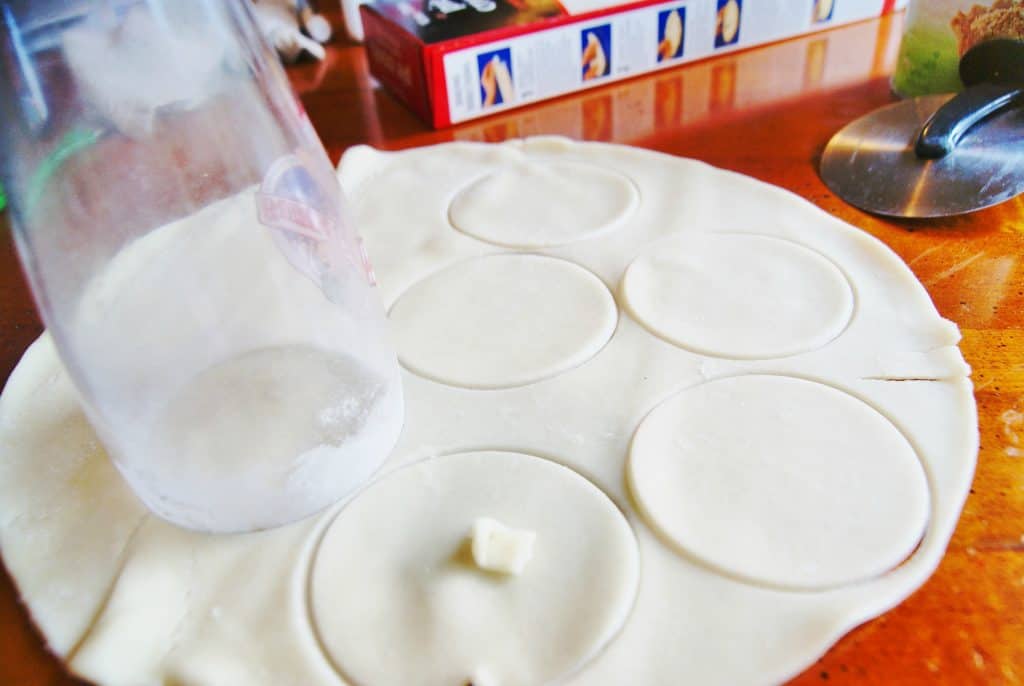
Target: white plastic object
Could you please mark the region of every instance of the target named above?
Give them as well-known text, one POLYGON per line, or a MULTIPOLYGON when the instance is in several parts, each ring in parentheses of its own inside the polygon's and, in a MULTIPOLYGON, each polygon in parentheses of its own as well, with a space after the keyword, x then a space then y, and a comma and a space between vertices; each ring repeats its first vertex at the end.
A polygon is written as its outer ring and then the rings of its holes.
POLYGON ((265 0, 254 3, 254 13, 261 31, 278 52, 285 62, 295 62, 304 50, 320 61, 325 58, 326 52, 321 44, 304 35, 300 29, 298 16, 290 2, 278 0, 265 0))
POLYGON ((347 33, 354 41, 363 42, 364 38, 364 30, 360 14, 359 7, 367 0, 341 0, 342 13, 347 33))
POLYGON ((302 25, 309 37, 321 44, 328 42, 332 35, 332 29, 330 24, 324 16, 316 13, 308 4, 302 3, 300 10, 300 17, 302 25))

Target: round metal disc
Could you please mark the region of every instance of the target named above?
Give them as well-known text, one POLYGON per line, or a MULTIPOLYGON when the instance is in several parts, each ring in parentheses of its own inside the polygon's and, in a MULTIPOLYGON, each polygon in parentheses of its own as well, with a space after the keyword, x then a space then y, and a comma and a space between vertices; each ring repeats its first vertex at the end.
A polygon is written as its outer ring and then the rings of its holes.
POLYGON ((877 110, 854 121, 835 134, 826 147, 821 160, 820 173, 827 186, 845 201, 868 212, 887 216, 917 218, 937 217, 966 213, 997 204, 1024 192, 1024 108, 1014 108, 1003 111, 979 123, 966 134, 951 153, 940 159, 919 159, 914 152, 914 145, 921 128, 933 113, 952 96, 939 95, 909 99, 877 110))

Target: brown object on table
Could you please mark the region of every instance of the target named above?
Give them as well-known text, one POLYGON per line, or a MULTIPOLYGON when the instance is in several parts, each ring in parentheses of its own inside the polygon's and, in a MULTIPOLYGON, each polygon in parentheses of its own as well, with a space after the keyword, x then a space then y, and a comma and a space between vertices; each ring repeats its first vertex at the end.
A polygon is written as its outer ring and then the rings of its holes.
POLYGON ((958 44, 958 51, 961 57, 974 46, 984 41, 1003 38, 1012 39, 1024 39, 1024 2, 1020 0, 997 0, 989 6, 975 5, 967 12, 958 12, 951 21, 951 26, 957 38, 958 44))
MULTIPOLYGON (((334 161, 352 144, 365 143, 391 149, 454 140, 496 141, 515 136, 561 134, 581 139, 614 141, 700 159, 793 190, 828 212, 880 238, 902 256, 928 290, 942 315, 962 327, 962 351, 973 368, 982 445, 975 482, 947 554, 932 579, 900 606, 852 632, 791 684, 1007 685, 1024 683, 1024 250, 1024 198, 969 215, 933 221, 893 221, 867 216, 832 195, 817 176, 817 159, 832 134, 853 119, 892 100, 887 79, 898 42, 900 19, 898 15, 645 76, 442 131, 428 131, 415 117, 372 83, 361 47, 330 45, 325 62, 299 65, 290 71, 291 79, 334 161)), ((31 625, 7 573, 0 575, 0 686, 80 686, 43 647, 43 641, 31 625)), ((0 240, 0 371, 6 379, 24 350, 42 331, 8 237, 0 240)))

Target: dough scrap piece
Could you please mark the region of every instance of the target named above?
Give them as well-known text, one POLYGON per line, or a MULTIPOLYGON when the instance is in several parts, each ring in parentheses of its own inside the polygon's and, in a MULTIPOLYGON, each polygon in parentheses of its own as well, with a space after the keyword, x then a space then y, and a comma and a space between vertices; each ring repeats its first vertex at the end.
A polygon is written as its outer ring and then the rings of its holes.
POLYGON ((929 515, 929 490, 923 467, 908 441, 888 420, 863 402, 828 386, 790 377, 749 374, 715 381, 684 391, 660 405, 642 423, 634 439, 627 469, 632 492, 647 522, 684 552, 739 578, 780 588, 823 589, 864 581, 889 571, 910 555, 922 537, 929 515))
POLYGON ((473 237, 501 246, 520 248, 551 247, 588 239, 613 229, 634 211, 640 199, 634 183, 618 172, 587 163, 524 160, 517 164, 502 168, 484 176, 457 193, 449 209, 449 218, 454 227, 473 237))
POLYGON ((445 384, 475 388, 500 388, 526 384, 549 377, 579 365, 597 353, 611 337, 617 322, 617 309, 609 290, 597 277, 573 263, 546 257, 516 254, 489 256, 454 265, 414 286, 398 300, 390 312, 399 358, 406 367, 424 376, 445 384))
POLYGON ((406 684, 464 684, 470 675, 485 673, 504 686, 548 684, 579 668, 617 632, 633 604, 639 572, 635 538, 625 518, 606 495, 577 473, 547 460, 510 452, 474 452, 425 460, 382 479, 348 505, 329 528, 317 553, 311 576, 310 608, 320 639, 341 672, 357 683, 384 686, 406 684), (521 577, 503 579, 480 574, 466 550, 466 530, 482 510, 513 526, 537 532, 535 556, 521 577))
POLYGON ((635 317, 656 335, 687 349, 714 356, 748 359, 781 357, 819 348, 840 334, 854 313, 853 291, 840 270, 822 256, 798 244, 776 238, 746 234, 680 234, 653 244, 628 267, 620 288, 625 305, 635 317))

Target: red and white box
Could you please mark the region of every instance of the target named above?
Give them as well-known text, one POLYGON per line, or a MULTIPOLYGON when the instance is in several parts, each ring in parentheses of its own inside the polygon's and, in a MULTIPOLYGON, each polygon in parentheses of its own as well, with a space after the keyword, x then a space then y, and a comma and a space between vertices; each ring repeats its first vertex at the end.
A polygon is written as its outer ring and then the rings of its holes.
POLYGON ((504 110, 726 52, 742 49, 888 13, 905 5, 905 0, 641 0, 620 5, 608 0, 377 0, 361 8, 368 58, 373 76, 435 129, 504 110))

